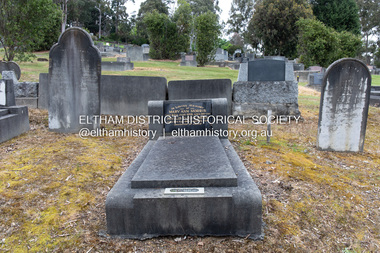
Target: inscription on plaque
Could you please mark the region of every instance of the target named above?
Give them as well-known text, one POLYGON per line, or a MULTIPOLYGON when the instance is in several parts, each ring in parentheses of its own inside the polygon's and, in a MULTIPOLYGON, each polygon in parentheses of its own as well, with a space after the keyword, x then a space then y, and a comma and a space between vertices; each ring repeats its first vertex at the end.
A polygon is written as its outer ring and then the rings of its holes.
POLYGON ((5 106, 6 104, 6 92, 5 87, 6 85, 4 81, 2 79, 0 82, 0 105, 1 105, 5 106))
POLYGON ((194 56, 192 55, 186 55, 185 58, 186 61, 193 61, 194 60, 194 56))
POLYGON ((204 188, 202 187, 198 188, 165 188, 164 194, 167 195, 177 195, 181 194, 192 195, 197 195, 204 194, 204 188))
POLYGON ((165 127, 165 131, 168 133, 174 130, 182 129, 193 130, 202 130, 211 129, 208 118, 211 114, 211 101, 193 102, 182 102, 166 101, 164 107, 164 113, 166 118, 165 127))

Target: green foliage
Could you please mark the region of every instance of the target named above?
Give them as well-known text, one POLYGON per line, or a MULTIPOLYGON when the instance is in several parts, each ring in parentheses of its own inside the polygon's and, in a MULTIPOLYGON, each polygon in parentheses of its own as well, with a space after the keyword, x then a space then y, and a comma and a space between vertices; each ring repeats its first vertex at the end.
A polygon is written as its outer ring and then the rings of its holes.
POLYGON ((291 58, 295 58, 297 55, 298 29, 295 22, 302 18, 307 18, 312 17, 312 12, 311 8, 306 0, 264 0, 256 5, 256 9, 250 24, 249 29, 250 36, 251 36, 262 41, 265 55, 282 55, 291 58))
POLYGON ((51 46, 52 42, 57 39, 60 31, 57 25, 60 22, 61 12, 58 6, 50 0, 2 0, 0 3, 0 43, 4 46, 5 52, 4 60, 11 61, 15 59, 22 61, 26 61, 32 59, 33 57, 32 51, 39 48, 45 48, 51 46))
POLYGON ((228 41, 225 39, 223 39, 219 38, 218 41, 218 48, 221 48, 225 50, 229 50, 227 49, 233 45, 228 41))
POLYGON ((195 17, 205 13, 209 12, 209 11, 215 14, 216 14, 217 11, 220 11, 220 9, 218 5, 218 1, 212 0, 185 0, 190 4, 194 17, 195 17))
POLYGON ((313 19, 302 19, 297 22, 300 32, 298 48, 301 60, 305 65, 307 67, 313 65, 319 65, 323 67, 327 67, 336 60, 347 57, 355 57, 360 49, 362 43, 358 36, 348 32, 344 32, 338 33, 332 28, 326 26, 320 21, 313 19))
POLYGON ((311 0, 313 12, 317 19, 321 21, 328 26, 333 28, 339 32, 344 31, 348 31, 355 34, 359 35, 360 33, 359 11, 355 0, 311 0))
POLYGON ((177 28, 175 23, 171 21, 167 15, 163 13, 158 13, 156 10, 151 13, 146 14, 143 21, 147 28, 147 32, 149 37, 150 45, 150 57, 154 59, 176 59, 178 55, 180 45, 178 43, 179 36, 177 32, 177 28))
POLYGON ((218 44, 218 37, 220 34, 220 27, 218 21, 218 16, 210 11, 200 15, 195 19, 195 32, 196 36, 197 56, 197 61, 200 66, 204 66, 208 62, 212 60, 217 48, 218 44))
MULTIPOLYGON (((145 15, 150 13, 156 10, 159 14, 160 13, 168 15, 169 11, 168 10, 167 1, 157 0, 147 0, 143 2, 142 2, 135 22, 136 32, 135 37, 134 35, 134 40, 139 41, 145 41, 150 43, 146 25, 145 26, 144 19, 145 15)), ((135 44, 139 44, 141 43, 137 43, 135 44)))
POLYGON ((231 4, 230 13, 229 11, 230 17, 227 22, 228 26, 229 26, 228 33, 236 33, 242 36, 246 42, 247 40, 247 30, 249 22, 253 14, 254 6, 254 1, 252 0, 233 0, 231 4))
POLYGON ((190 46, 190 36, 193 29, 193 19, 191 13, 191 8, 189 3, 188 3, 184 0, 179 0, 178 3, 178 7, 175 12, 173 16, 173 21, 176 23, 178 35, 178 40, 177 42, 178 46, 178 50, 181 52, 186 52, 189 50, 190 46))
POLYGON ((227 48, 229 55, 233 55, 234 53, 237 49, 241 49, 243 54, 244 52, 243 47, 239 45, 232 45, 232 44, 227 48))

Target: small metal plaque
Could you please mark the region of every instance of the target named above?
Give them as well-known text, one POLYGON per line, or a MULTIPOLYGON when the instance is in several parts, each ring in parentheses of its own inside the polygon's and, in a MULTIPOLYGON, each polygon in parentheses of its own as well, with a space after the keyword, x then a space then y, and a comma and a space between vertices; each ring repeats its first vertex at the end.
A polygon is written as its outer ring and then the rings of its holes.
POLYGON ((179 195, 183 194, 188 195, 200 195, 204 194, 204 188, 202 187, 198 188, 165 188, 164 194, 167 195, 179 195))

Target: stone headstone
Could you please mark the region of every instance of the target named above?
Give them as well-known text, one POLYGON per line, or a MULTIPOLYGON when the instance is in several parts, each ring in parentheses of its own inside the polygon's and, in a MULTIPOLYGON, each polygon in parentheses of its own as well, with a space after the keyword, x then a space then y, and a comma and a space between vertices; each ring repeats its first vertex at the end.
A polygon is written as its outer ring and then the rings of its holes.
POLYGON ((4 71, 13 71, 15 74, 17 80, 19 80, 21 76, 21 70, 18 64, 14 62, 8 62, 0 61, 0 73, 2 73, 4 71))
POLYGON ((319 149, 323 150, 340 151, 350 151, 354 152, 363 151, 371 88, 371 75, 366 65, 360 61, 355 59, 346 58, 337 61, 330 65, 324 77, 321 92, 321 100, 319 116, 317 145, 319 149))
POLYGON ((190 136, 197 133, 203 136, 214 135, 218 135, 219 138, 228 138, 228 122, 224 121, 215 121, 218 115, 227 116, 227 99, 223 98, 216 98, 214 99, 202 99, 180 100, 152 101, 148 101, 148 111, 150 115, 155 115, 166 118, 164 121, 150 123, 150 131, 155 131, 156 135, 150 135, 150 139, 156 139, 160 136, 165 136, 178 135, 178 133, 183 133, 183 136, 190 136))
POLYGON ((192 55, 186 55, 185 58, 186 61, 193 61, 194 60, 194 56, 192 55))
POLYGON ((323 68, 319 66, 311 66, 307 69, 311 71, 315 71, 322 72, 323 70, 323 68))
POLYGON ((148 101, 153 100, 165 100, 167 93, 167 80, 163 77, 139 76, 126 76, 102 75, 101 84, 101 114, 124 115, 148 115, 148 101))
POLYGON ((0 106, 6 106, 6 81, 4 80, 0 80, 0 106))
POLYGON ((49 78, 49 129, 53 131, 74 133, 83 128, 87 128, 91 130, 99 127, 99 122, 93 120, 93 116, 100 115, 100 89, 101 67, 101 59, 99 50, 95 47, 90 36, 85 30, 78 28, 70 28, 61 34, 57 44, 54 45, 50 51, 49 78), (83 124, 79 120, 80 116, 85 117, 89 120, 83 124))
POLYGON ((190 130, 202 130, 211 129, 211 125, 207 121, 203 122, 203 121, 197 122, 193 121, 193 117, 194 115, 202 117, 203 116, 207 117, 212 114, 211 107, 211 100, 190 102, 188 101, 168 101, 164 101, 164 115, 169 115, 172 121, 165 123, 165 132, 170 132, 181 129, 185 127, 190 130))
POLYGON ((144 58, 143 48, 139 46, 135 46, 129 45, 127 46, 126 57, 130 58, 130 59, 132 62, 137 61, 143 61, 147 60, 145 56, 144 58))
POLYGON ((170 81, 168 84, 168 100, 191 99, 202 99, 223 98, 227 98, 228 108, 228 114, 231 114, 232 110, 232 84, 230 79, 207 79, 203 80, 192 80, 170 81))
POLYGON ((261 59, 256 59, 256 60, 248 62, 248 81, 285 81, 285 61, 283 60, 261 59))
POLYGON ((1 79, 4 92, 3 96, 4 100, 2 101, 5 102, 0 104, 0 105, 7 106, 15 106, 16 104, 15 97, 15 84, 19 83, 18 82, 16 78, 15 73, 14 71, 3 71, 2 74, 2 79, 1 79))
POLYGON ((150 46, 148 44, 144 44, 141 46, 143 50, 143 54, 149 54, 150 50, 150 46))

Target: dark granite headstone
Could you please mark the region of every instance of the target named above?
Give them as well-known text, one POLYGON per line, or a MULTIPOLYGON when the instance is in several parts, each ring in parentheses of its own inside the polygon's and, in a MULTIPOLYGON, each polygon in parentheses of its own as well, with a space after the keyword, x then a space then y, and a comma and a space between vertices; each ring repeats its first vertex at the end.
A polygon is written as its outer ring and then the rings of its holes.
POLYGON ((203 99, 222 98, 226 98, 228 103, 228 113, 231 114, 232 110, 232 85, 230 79, 210 79, 206 80, 192 80, 170 81, 168 84, 168 100, 189 99, 203 99))
POLYGON ((19 80, 21 76, 21 70, 18 64, 14 62, 8 62, 0 61, 0 73, 2 73, 4 71, 13 71, 15 73, 17 80, 19 80))
POLYGON ((82 29, 78 28, 69 28, 60 37, 58 43, 54 45, 50 51, 49 80, 49 129, 58 132, 68 132, 72 133, 77 132, 82 128, 95 129, 99 127, 99 123, 93 120, 93 116, 100 115, 100 93, 101 61, 100 52, 94 45, 90 35, 82 29), (79 121, 81 115, 90 120, 83 123, 79 121))
POLYGON ((328 68, 323 80, 321 95, 318 129, 317 147, 322 150, 343 151, 350 151, 354 152, 363 151, 371 88, 371 75, 366 65, 359 60, 346 58, 336 61, 328 68))
POLYGON ((261 59, 256 59, 256 60, 248 62, 248 81, 285 81, 285 61, 283 60, 261 59))
POLYGON ((171 120, 165 124, 165 132, 173 132, 171 131, 185 128, 189 130, 204 130, 208 129, 211 130, 210 124, 208 124, 207 120, 202 120, 202 117, 206 117, 212 114, 211 107, 211 100, 207 101, 164 101, 164 115, 169 116, 171 120))

